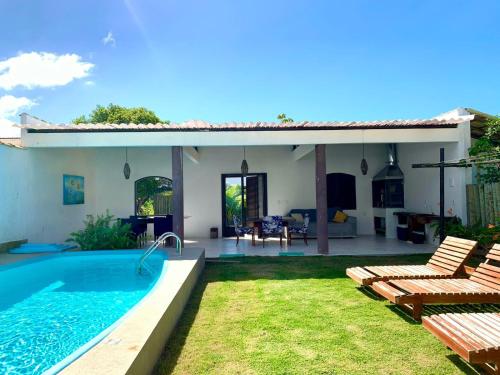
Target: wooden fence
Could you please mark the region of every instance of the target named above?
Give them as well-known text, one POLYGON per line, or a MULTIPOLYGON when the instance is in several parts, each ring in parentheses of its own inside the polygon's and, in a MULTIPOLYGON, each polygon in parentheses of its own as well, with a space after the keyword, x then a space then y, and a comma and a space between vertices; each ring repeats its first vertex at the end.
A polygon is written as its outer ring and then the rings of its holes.
POLYGON ((172 194, 158 193, 160 194, 155 194, 153 197, 153 203, 154 211, 155 215, 169 215, 173 213, 173 198, 172 194))
POLYGON ((480 224, 483 226, 490 224, 498 224, 500 220, 500 183, 494 183, 490 184, 475 184, 467 185, 467 204, 468 220, 469 224, 480 224))

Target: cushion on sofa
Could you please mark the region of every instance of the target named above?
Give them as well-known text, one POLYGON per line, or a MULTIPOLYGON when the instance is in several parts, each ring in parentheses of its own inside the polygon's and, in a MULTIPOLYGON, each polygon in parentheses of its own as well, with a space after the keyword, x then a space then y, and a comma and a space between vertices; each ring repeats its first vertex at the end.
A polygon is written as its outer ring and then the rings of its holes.
MULTIPOLYGON (((310 222, 316 222, 317 218, 316 209, 292 209, 287 216, 292 216, 293 218, 292 214, 297 213, 302 214, 303 218, 304 217, 308 214, 310 219, 310 222)), ((329 222, 330 222, 334 219, 333 218, 337 211, 343 211, 338 207, 331 207, 329 209, 328 207, 327 217, 329 222)))
POLYGON ((347 220, 348 216, 348 215, 341 211, 337 211, 334 216, 332 221, 335 223, 343 223, 347 220))
POLYGON ((304 218, 305 217, 307 213, 308 216, 309 214, 310 222, 316 222, 316 210, 314 209, 293 209, 289 212, 288 216, 292 216, 292 214, 297 213, 301 214, 304 218))

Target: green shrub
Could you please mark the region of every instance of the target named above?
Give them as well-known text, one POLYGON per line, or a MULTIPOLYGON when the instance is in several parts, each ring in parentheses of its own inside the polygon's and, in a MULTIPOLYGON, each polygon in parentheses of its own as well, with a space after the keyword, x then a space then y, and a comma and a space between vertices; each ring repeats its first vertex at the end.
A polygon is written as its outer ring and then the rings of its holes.
POLYGON ((131 224, 123 224, 119 221, 114 219, 114 216, 107 213, 95 217, 92 215, 87 215, 87 220, 84 221, 85 228, 79 231, 71 233, 71 237, 66 241, 77 243, 82 250, 98 250, 127 249, 136 247, 136 242, 131 231, 131 224))
MULTIPOLYGON (((500 237, 500 227, 492 225, 485 227, 478 224, 467 226, 463 224, 460 218, 455 217, 445 223, 445 235, 452 236, 477 241, 481 249, 490 249, 494 243, 499 241, 500 237)), ((439 238, 439 223, 435 223, 433 226, 435 231, 434 236, 439 238)))

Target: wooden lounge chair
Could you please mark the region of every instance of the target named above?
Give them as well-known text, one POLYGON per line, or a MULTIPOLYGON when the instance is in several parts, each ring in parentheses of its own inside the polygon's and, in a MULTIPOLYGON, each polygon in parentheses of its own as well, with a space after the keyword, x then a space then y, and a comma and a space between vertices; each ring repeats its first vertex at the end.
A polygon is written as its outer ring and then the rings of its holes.
POLYGON ((410 310, 415 320, 420 320, 424 304, 471 303, 500 303, 500 244, 495 244, 493 248, 487 253, 485 263, 481 263, 474 271, 468 279, 453 278, 449 279, 410 279, 383 281, 373 283, 371 287, 375 292, 383 296, 392 302, 410 310))
POLYGON ((441 244, 426 265, 379 266, 354 267, 346 269, 346 274, 352 279, 362 286, 367 286, 377 281, 385 281, 395 279, 408 279, 449 278, 456 277, 462 274, 465 275, 464 265, 469 259, 476 248, 477 242, 454 237, 448 236, 441 244))
POLYGON ((454 351, 465 360, 473 364, 478 364, 491 374, 500 374, 500 313, 463 313, 461 314, 441 314, 423 318, 423 326, 434 335, 445 345, 454 351))

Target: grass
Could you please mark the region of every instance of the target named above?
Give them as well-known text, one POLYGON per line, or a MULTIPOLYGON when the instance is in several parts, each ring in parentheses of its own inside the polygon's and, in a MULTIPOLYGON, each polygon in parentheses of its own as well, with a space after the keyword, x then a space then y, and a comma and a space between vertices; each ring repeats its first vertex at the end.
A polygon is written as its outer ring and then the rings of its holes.
POLYGON ((156 367, 155 374, 400 374, 449 374, 476 373, 423 328, 395 307, 384 301, 361 291, 345 274, 346 267, 367 264, 424 264, 428 257, 419 255, 399 257, 288 257, 274 258, 249 257, 208 262, 205 271, 156 367))

